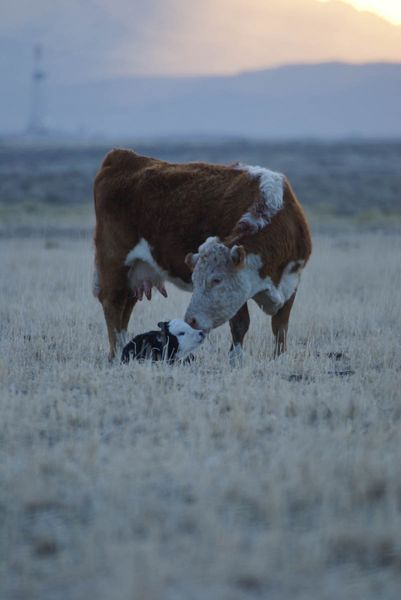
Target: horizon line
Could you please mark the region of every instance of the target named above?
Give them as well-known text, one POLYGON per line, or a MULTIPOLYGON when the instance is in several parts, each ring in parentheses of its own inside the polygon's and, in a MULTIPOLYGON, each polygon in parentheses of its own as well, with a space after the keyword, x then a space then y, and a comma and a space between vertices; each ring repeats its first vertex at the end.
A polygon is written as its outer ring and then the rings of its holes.
POLYGON ((107 76, 97 79, 89 80, 92 82, 109 81, 115 79, 178 79, 227 78, 234 77, 246 74, 284 69, 290 67, 308 67, 338 65, 353 67, 376 66, 401 66, 401 60, 392 60, 380 59, 369 61, 349 61, 335 58, 327 60, 319 61, 289 62, 257 68, 252 67, 239 70, 217 73, 183 73, 177 74, 171 73, 167 74, 163 73, 156 73, 144 74, 142 73, 124 74, 112 76, 107 76))

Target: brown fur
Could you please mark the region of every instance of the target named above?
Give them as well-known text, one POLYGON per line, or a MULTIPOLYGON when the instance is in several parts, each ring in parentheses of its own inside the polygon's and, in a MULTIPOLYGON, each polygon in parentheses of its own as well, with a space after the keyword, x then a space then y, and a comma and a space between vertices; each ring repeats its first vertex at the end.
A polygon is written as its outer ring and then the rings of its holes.
POLYGON ((284 186, 284 207, 271 220, 270 224, 256 233, 248 232, 242 228, 236 229, 224 241, 229 247, 236 243, 241 243, 245 248, 247 253, 256 253, 262 258, 262 266, 260 272, 261 277, 270 276, 275 284, 279 282, 282 270, 291 261, 304 260, 306 263, 309 258, 312 250, 310 230, 304 212, 289 183, 286 178, 284 186))
POLYGON ((132 151, 117 149, 110 152, 105 158, 94 182, 96 225, 94 238, 99 279, 99 299, 102 303, 108 328, 111 356, 115 353, 116 332, 126 328, 135 302, 128 287, 127 277, 128 269, 124 264, 127 254, 143 237, 150 244, 157 263, 172 276, 190 283, 191 273, 184 260, 187 253, 196 251, 208 236, 219 236, 229 247, 239 242, 247 251, 259 254, 262 259, 261 276, 270 275, 276 284, 283 268, 289 261, 299 259, 307 260, 311 252, 311 242, 309 228, 302 210, 288 182, 285 183, 284 206, 272 219, 270 224, 258 233, 252 234, 236 227, 242 215, 258 203, 260 196, 258 179, 235 166, 224 166, 201 163, 175 164, 138 155, 132 151))

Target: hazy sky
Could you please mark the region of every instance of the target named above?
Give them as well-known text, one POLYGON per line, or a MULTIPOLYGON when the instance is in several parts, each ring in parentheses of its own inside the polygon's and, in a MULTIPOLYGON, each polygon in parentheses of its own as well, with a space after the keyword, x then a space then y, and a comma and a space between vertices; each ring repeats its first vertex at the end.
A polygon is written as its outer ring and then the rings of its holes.
POLYGON ((257 69, 285 63, 333 60, 363 61, 384 60, 401 61, 401 27, 370 13, 356 11, 351 4, 378 10, 389 19, 401 19, 401 0, 275 0, 68 0, 14 0, 1 8, 0 29, 0 76, 7 86, 30 78, 32 44, 41 42, 45 50, 45 64, 52 82, 70 82, 133 74, 175 74, 230 73, 248 69, 257 69))
MULTIPOLYGON (((395 24, 401 24, 401 4, 400 0, 345 0, 345 1, 361 10, 366 10, 374 12, 395 24)), ((320 0, 326 2, 331 0, 320 0)))

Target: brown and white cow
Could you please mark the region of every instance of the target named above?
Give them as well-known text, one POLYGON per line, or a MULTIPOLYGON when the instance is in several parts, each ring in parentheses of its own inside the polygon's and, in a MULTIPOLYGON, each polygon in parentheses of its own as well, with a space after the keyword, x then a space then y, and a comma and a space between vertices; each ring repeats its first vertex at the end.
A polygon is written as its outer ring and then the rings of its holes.
POLYGON ((129 319, 136 302, 146 296, 150 301, 153 286, 166 296, 164 282, 168 281, 193 293, 185 318, 194 327, 207 331, 229 321, 233 339, 232 349, 235 353, 241 346, 249 325, 247 301, 252 298, 272 319, 276 354, 285 350, 288 321, 302 270, 311 253, 310 231, 302 209, 285 177, 267 169, 239 164, 228 166, 200 163, 174 164, 139 155, 130 150, 116 149, 107 154, 95 179, 94 192, 96 219, 94 293, 102 304, 107 325, 111 358, 115 355, 117 343, 124 341, 129 319))

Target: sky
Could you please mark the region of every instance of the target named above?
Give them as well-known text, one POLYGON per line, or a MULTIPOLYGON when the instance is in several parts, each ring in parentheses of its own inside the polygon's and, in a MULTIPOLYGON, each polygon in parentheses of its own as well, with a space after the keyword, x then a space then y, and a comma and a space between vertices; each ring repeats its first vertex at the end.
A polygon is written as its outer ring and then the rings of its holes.
POLYGON ((43 48, 43 66, 46 73, 46 101, 51 105, 53 95, 76 84, 85 95, 84 86, 107 80, 132 77, 167 76, 227 75, 285 65, 337 61, 356 63, 379 62, 401 62, 401 0, 67 0, 0 0, 0 128, 16 129, 27 120, 31 97, 32 57, 34 45, 40 43, 43 48))
POLYGON ((44 44, 45 66, 52 81, 69 83, 132 75, 163 75, 220 74, 259 69, 290 63, 342 60, 353 62, 383 61, 401 61, 401 26, 393 24, 398 19, 401 24, 401 0, 219 0, 68 0, 15 0, 9 4, 1 8, 0 31, 0 75, 5 86, 30 78, 32 45, 38 42, 44 44), (376 11, 382 15, 358 11, 352 5, 376 11))
MULTIPOLYGON (((401 0, 345 0, 350 4, 359 10, 371 11, 388 20, 392 23, 397 25, 401 25, 401 0)), ((330 0, 322 0, 324 3, 330 0)))

